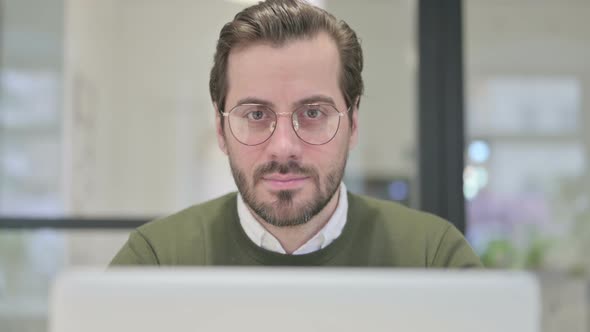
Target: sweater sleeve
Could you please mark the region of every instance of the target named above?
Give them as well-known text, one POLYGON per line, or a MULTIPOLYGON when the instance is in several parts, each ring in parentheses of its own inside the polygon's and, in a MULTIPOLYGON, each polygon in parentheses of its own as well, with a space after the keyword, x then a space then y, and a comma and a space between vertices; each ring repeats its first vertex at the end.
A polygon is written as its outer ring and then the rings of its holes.
POLYGON ((440 268, 482 268, 483 266, 479 258, 463 236, 453 225, 450 225, 443 234, 433 259, 429 267, 440 268))
POLYGON ((152 247, 149 242, 141 232, 135 229, 130 235, 127 241, 112 260, 109 266, 134 265, 159 265, 158 259, 152 247))

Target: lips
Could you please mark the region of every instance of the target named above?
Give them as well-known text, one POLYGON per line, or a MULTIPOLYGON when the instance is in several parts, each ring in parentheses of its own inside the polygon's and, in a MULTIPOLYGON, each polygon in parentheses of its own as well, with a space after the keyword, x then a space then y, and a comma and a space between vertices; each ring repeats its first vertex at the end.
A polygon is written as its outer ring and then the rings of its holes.
POLYGON ((288 175, 273 175, 271 176, 265 176, 264 175, 263 180, 273 181, 286 182, 302 180, 308 178, 307 176, 301 176, 303 175, 298 176, 288 175))
POLYGON ((309 178, 308 176, 299 175, 279 174, 275 174, 271 175, 265 176, 262 179, 265 184, 272 190, 290 190, 297 189, 303 186, 309 178))

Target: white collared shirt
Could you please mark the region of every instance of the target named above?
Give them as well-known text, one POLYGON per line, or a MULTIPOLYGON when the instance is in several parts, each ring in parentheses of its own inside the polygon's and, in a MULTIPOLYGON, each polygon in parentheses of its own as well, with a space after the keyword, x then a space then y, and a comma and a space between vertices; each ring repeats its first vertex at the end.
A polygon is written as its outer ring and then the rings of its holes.
MULTIPOLYGON (((341 233, 346 223, 348 208, 348 203, 346 186, 341 182, 338 205, 327 223, 320 231, 304 244, 292 253, 295 255, 307 254, 324 248, 334 241, 341 233)), ((237 201, 237 207, 240 223, 246 234, 255 244, 264 249, 275 252, 286 254, 286 252, 278 240, 258 222, 247 207, 241 195, 238 192, 237 201)))

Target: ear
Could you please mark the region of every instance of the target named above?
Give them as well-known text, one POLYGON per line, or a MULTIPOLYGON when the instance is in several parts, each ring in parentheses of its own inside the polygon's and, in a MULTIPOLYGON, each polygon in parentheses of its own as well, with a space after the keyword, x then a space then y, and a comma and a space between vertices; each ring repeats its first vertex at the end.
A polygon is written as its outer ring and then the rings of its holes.
POLYGON ((222 152, 228 155, 228 153, 226 141, 224 133, 224 130, 222 126, 222 118, 223 116, 219 111, 218 107, 216 103, 213 103, 215 114, 216 130, 216 134, 219 148, 223 151, 222 152))
POLYGON ((359 97, 357 97, 350 112, 352 112, 352 115, 351 120, 352 118, 351 132, 349 140, 349 150, 352 150, 357 145, 358 141, 358 113, 359 97))

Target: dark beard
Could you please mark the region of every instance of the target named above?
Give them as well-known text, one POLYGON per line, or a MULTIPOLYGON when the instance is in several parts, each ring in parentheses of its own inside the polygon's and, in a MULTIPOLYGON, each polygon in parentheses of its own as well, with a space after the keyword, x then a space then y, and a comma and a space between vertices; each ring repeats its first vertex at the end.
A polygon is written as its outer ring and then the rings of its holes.
POLYGON ((343 176, 347 158, 345 157, 341 167, 330 172, 326 177, 325 190, 321 190, 319 174, 316 170, 310 167, 304 167, 295 161, 291 161, 286 164, 280 164, 276 161, 272 161, 257 168, 254 173, 252 186, 249 186, 245 175, 236 167, 232 163, 230 158, 230 165, 234 179, 245 203, 260 217, 268 223, 274 226, 281 227, 287 227, 301 225, 306 223, 323 210, 335 194, 338 189, 343 176), (317 190, 311 200, 294 211, 294 198, 296 191, 292 190, 283 190, 276 192, 276 200, 272 202, 262 202, 257 199, 253 189, 265 174, 277 173, 284 174, 295 174, 309 176, 312 180, 317 190), (289 210, 293 211, 289 214, 289 210))

